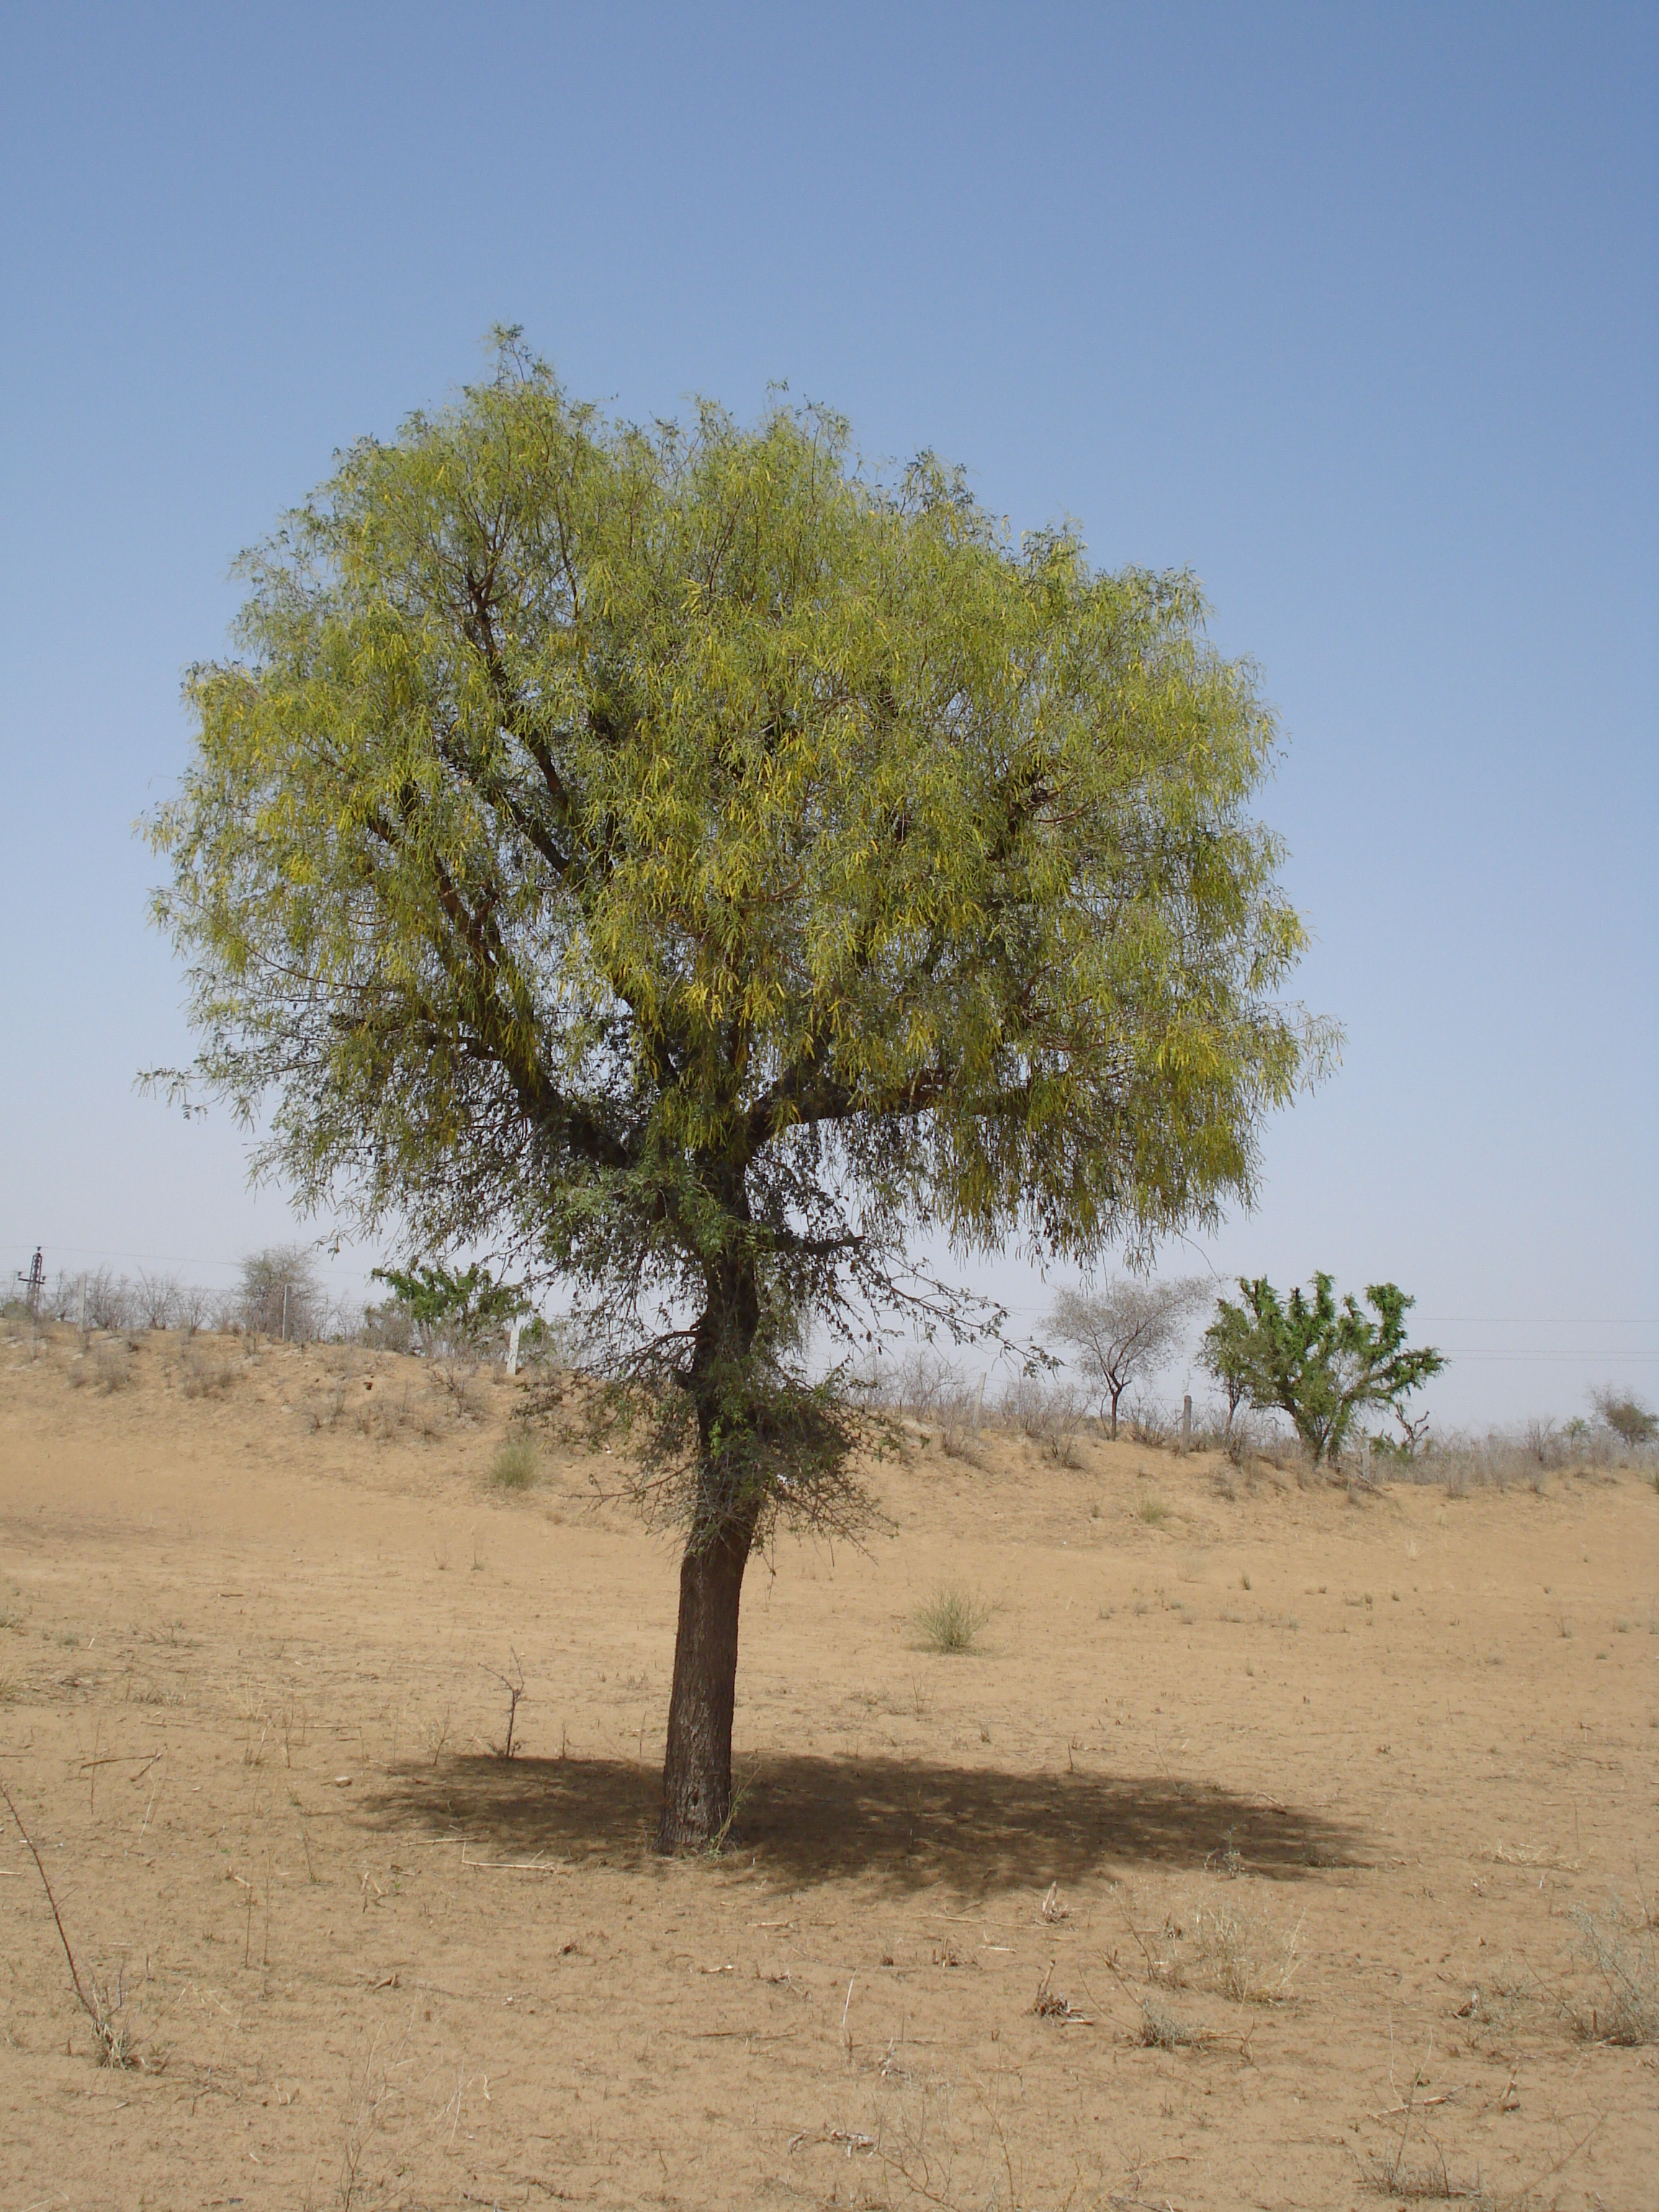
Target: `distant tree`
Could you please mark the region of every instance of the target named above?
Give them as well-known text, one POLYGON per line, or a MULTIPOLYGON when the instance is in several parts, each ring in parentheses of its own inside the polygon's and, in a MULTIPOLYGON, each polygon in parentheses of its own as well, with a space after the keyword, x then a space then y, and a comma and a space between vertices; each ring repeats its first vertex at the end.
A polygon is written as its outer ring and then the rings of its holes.
POLYGON ((1280 1410, 1290 1417, 1314 1462, 1337 1459, 1354 1413, 1365 1406, 1382 1406, 1397 1411, 1404 1399, 1445 1368, 1444 1357, 1432 1347, 1407 1348, 1404 1319, 1413 1301, 1391 1283, 1366 1288, 1367 1316, 1351 1294, 1336 1302, 1332 1276, 1316 1273, 1310 1299, 1297 1287, 1283 1304, 1267 1280, 1240 1279, 1243 1304, 1223 1300, 1205 1339, 1206 1363, 1257 1410, 1280 1410))
POLYGON ((531 1310, 530 1301, 520 1287, 493 1281, 489 1267, 475 1262, 459 1272, 429 1263, 404 1269, 375 1267, 370 1279, 386 1283, 406 1310, 417 1340, 426 1348, 441 1341, 471 1351, 531 1310))
POLYGON ((1610 1384, 1592 1389, 1589 1395, 1596 1415, 1632 1450, 1638 1449, 1659 1438, 1659 1416, 1633 1393, 1610 1384))
POLYGON ((250 1332, 305 1341, 321 1334, 324 1319, 324 1297, 314 1256, 307 1247, 288 1244, 269 1247, 243 1258, 237 1307, 243 1327, 250 1332))
POLYGON ((1206 1368, 1221 1387, 1228 1406, 1224 1433, 1230 1438, 1239 1406, 1248 1399, 1252 1376, 1255 1370, 1255 1331, 1254 1321, 1239 1309, 1224 1302, 1204 1337, 1201 1357, 1206 1368))
POLYGON ((1280 845, 1248 811, 1277 744, 1251 670, 1209 646, 1200 592, 1186 575, 1096 573, 1065 530, 1012 544, 952 471, 926 457, 890 484, 863 473, 833 415, 777 408, 750 430, 705 405, 690 428, 608 424, 503 333, 495 375, 447 410, 348 451, 330 483, 244 564, 243 660, 198 669, 188 685, 198 741, 179 793, 151 825, 172 872, 155 908, 190 969, 201 1082, 270 1132, 257 1158, 311 1204, 349 1209, 364 1235, 392 1220, 434 1254, 488 1243, 565 1293, 634 1427, 643 1502, 685 1528, 659 1838, 665 1848, 704 1843, 727 1822, 739 1607, 746 1563, 779 1517, 836 1530, 858 1520, 860 1412, 798 1352, 808 1321, 861 1352, 889 1317, 963 1328, 973 1314, 907 1258, 911 1231, 945 1235, 958 1252, 1027 1248, 1083 1264, 1126 1238, 1134 1249, 1252 1195, 1262 1119, 1327 1063, 1334 1034, 1276 996, 1305 939, 1277 884, 1280 845))
POLYGON ((1201 1277, 1161 1281, 1119 1279, 1096 1291, 1064 1291, 1057 1297, 1047 1324, 1050 1334, 1075 1353, 1074 1364, 1109 1414, 1110 1437, 1117 1437, 1119 1402, 1127 1388, 1165 1366, 1178 1349, 1187 1322, 1205 1301, 1208 1286, 1201 1277))

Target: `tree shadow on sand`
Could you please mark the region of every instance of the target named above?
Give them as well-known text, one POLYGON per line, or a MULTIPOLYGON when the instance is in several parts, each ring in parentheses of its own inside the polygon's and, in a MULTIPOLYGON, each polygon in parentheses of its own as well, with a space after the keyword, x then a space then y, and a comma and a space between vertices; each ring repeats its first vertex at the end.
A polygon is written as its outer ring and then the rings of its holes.
MULTIPOLYGON (((1358 1839, 1350 1827, 1306 1811, 1235 1794, 1214 1785, 1159 1777, 1012 1772, 902 1759, 767 1753, 738 1764, 738 1804, 727 1846, 793 1882, 874 1875, 901 1888, 942 1883, 973 1894, 1140 1867, 1192 1869, 1231 1851, 1252 1871, 1281 1879, 1354 1861, 1358 1839)), ((478 1755, 398 1772, 364 1810, 386 1828, 422 1827, 465 1840, 480 1859, 642 1861, 651 1856, 661 1784, 657 1772, 631 1762, 590 1758, 502 1759, 478 1755)))

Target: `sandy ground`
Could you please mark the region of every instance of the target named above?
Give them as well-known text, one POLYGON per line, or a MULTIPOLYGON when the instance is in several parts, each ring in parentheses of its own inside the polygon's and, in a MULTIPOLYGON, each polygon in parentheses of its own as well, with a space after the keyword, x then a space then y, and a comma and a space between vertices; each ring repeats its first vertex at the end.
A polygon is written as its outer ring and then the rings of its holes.
POLYGON ((1659 1495, 1639 1470, 1457 1498, 1408 1487, 1355 1499, 1279 1474, 1089 1442, 1074 1469, 996 1435, 971 1467, 921 1438, 878 1477, 890 1520, 862 1552, 781 1546, 747 1584, 737 1735, 744 1796, 724 1857, 664 1864, 648 1849, 672 1658, 676 1559, 617 1508, 587 1504, 605 1457, 556 1442, 535 1488, 503 1494, 487 1478, 520 1385, 481 1383, 468 1410, 415 1361, 152 1340, 125 1356, 63 1336, 0 1347, 0 1771, 41 1854, 84 1977, 118 1995, 140 2065, 100 2067, 35 1868, 14 1827, 0 1835, 0 2206, 433 2206, 1361 2207, 1437 2193, 1528 2206, 1659 2206, 1659 2052, 1605 2039, 1607 1987, 1584 1960, 1579 1921, 1617 1896, 1627 1960, 1650 1961, 1659 1800, 1659 1495), (996 1607, 974 1655, 922 1649, 914 1609, 945 1582, 996 1607), (525 1685, 511 1760, 497 1757, 517 1666, 525 1685))

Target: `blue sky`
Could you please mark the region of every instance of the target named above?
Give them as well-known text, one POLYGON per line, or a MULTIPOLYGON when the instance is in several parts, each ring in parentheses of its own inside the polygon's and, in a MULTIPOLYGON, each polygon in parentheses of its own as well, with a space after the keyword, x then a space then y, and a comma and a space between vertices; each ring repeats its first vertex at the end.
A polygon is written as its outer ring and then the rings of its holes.
POLYGON ((489 325, 516 320, 578 392, 645 417, 704 392, 751 414, 773 380, 844 410, 872 457, 938 448, 1016 528, 1074 515, 1098 562, 1190 565, 1206 583, 1219 642, 1258 659, 1289 744, 1263 810, 1291 842, 1290 887, 1316 933, 1302 993, 1348 1029, 1342 1073, 1271 1129, 1261 1207, 1203 1249, 1217 1270, 1401 1281, 1441 1342, 1511 1357, 1460 1362, 1436 1401, 1448 1420, 1577 1410, 1587 1381, 1616 1376, 1659 1395, 1659 658, 1654 625, 1659 571, 1659 17, 1642 7, 445 8, 7 8, 0 129, 0 665, 9 955, 0 964, 0 1267, 151 1256, 204 1278, 293 1230, 280 1193, 249 1194, 238 1136, 222 1115, 188 1127, 131 1092, 135 1069, 188 1055, 178 975, 142 915, 154 865, 131 830, 185 758, 180 672, 223 646, 232 557, 327 471, 332 451, 474 375, 489 325))

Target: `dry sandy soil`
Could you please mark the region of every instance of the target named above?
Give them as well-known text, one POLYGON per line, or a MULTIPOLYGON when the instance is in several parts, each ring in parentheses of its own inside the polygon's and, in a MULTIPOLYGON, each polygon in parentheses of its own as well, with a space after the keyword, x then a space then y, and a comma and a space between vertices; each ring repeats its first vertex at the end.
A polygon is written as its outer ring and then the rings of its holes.
POLYGON ((0 2203, 5 2208, 529 2206, 1367 2207, 1435 2195, 1527 2206, 1659 2206, 1659 2052, 1607 2038, 1609 1986, 1583 1955, 1585 1913, 1650 1978, 1659 1731, 1659 1495, 1639 1469, 1459 1498, 1406 1486, 1356 1499, 1279 1474, 1089 1442, 1073 1469, 995 1435, 969 1466, 921 1437, 878 1477, 889 1519, 861 1552, 781 1545, 748 1583, 737 1727, 744 1800, 723 1856, 665 1864, 650 1849, 678 1582, 672 1548, 591 1495, 606 1460, 555 1431, 536 1487, 505 1494, 487 1473, 521 1386, 480 1382, 469 1410, 413 1360, 166 1340, 82 1352, 68 1334, 0 1349, 0 1772, 40 1854, 84 1979, 118 1995, 137 2064, 100 2067, 34 1864, 15 1827, 0 1837, 0 2203), (915 1608, 945 1582, 995 1605, 974 1655, 923 1649, 915 1608), (525 1686, 511 1760, 497 1756, 516 1655, 525 1686))

